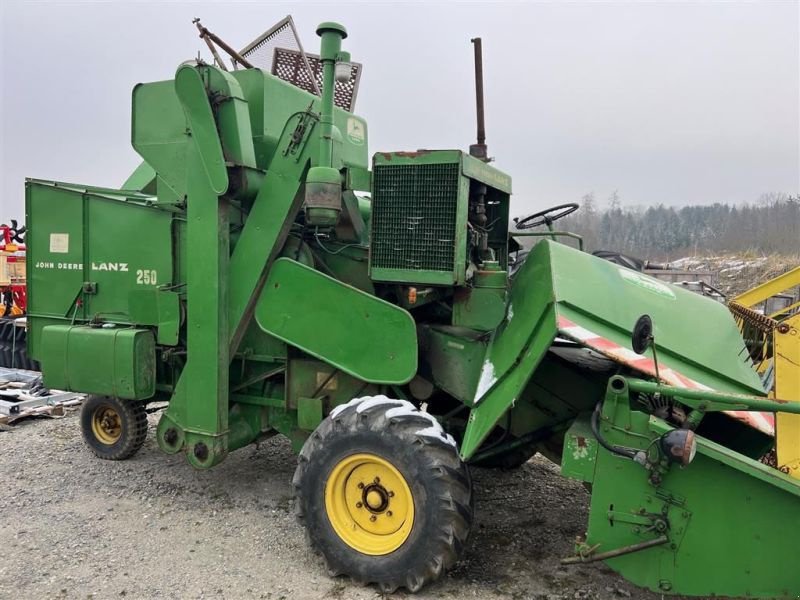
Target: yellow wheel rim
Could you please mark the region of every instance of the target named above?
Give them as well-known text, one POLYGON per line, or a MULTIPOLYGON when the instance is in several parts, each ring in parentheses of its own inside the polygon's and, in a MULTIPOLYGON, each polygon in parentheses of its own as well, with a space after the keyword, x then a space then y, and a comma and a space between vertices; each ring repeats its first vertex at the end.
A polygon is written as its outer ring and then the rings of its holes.
POLYGON ((91 423, 92 431, 96 439, 102 443, 108 445, 113 445, 119 440, 122 434, 122 425, 120 416, 114 409, 109 406, 100 406, 93 412, 91 423))
POLYGON ((360 453, 345 457, 334 467, 325 485, 325 506, 328 518, 336 533, 347 545, 364 554, 373 555, 383 555, 391 553, 402 545, 410 535, 414 520, 414 502, 410 487, 396 467, 384 459, 372 454, 360 453))

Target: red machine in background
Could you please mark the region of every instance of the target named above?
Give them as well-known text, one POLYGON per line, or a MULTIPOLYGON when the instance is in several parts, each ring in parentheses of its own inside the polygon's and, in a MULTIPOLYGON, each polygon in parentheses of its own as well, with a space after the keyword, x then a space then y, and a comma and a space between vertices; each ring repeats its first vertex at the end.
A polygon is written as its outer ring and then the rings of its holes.
POLYGON ((0 306, 0 317, 7 318, 13 318, 25 314, 27 306, 26 271, 26 247, 24 243, 25 226, 19 227, 16 219, 10 219, 11 225, 0 224, 0 288, 2 292, 2 306, 0 306))
POLYGON ((25 316, 27 312, 27 303, 25 226, 19 226, 16 220, 10 219, 10 225, 0 223, 0 368, 22 369, 36 371, 40 370, 38 363, 29 359, 26 345, 27 329, 25 316))

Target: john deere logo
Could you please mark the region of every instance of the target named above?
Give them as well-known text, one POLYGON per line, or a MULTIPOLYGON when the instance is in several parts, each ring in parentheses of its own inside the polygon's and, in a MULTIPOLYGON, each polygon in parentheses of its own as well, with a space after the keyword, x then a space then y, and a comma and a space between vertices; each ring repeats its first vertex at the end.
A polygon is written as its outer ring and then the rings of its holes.
POLYGON ((365 140, 365 134, 364 125, 358 118, 350 117, 347 122, 347 137, 351 143, 359 145, 363 144, 365 140))

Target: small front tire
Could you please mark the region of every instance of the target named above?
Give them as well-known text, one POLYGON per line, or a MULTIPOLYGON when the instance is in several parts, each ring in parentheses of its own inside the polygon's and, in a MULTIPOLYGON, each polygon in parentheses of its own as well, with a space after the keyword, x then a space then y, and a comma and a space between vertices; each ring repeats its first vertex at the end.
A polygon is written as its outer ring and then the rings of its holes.
POLYGON ((81 427, 84 439, 89 448, 97 457, 107 460, 125 460, 134 455, 143 446, 147 432, 147 417, 144 404, 139 402, 127 401, 107 396, 90 395, 84 402, 81 413, 81 427))

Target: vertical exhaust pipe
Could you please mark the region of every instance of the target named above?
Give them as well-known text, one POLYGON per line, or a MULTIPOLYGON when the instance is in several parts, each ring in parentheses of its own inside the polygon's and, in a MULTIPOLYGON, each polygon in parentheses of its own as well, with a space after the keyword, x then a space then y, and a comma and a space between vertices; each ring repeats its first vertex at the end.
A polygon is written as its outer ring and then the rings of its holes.
POLYGON ((321 39, 320 59, 323 66, 323 83, 321 100, 320 131, 320 151, 319 162, 320 166, 332 167, 332 139, 335 78, 336 64, 340 57, 342 40, 348 36, 344 26, 331 22, 325 22, 318 26, 317 33, 321 39))
POLYGON ((347 37, 347 32, 342 25, 332 22, 326 22, 319 25, 317 32, 321 39, 320 56, 323 72, 323 85, 321 90, 319 136, 320 145, 317 165, 310 168, 306 178, 305 201, 305 217, 307 225, 326 228, 334 227, 338 221, 341 209, 342 184, 340 173, 333 165, 334 113, 334 90, 336 78, 336 63, 346 56, 341 51, 342 40, 347 37))
POLYGON ((482 41, 480 37, 470 39, 474 49, 475 84, 476 94, 477 130, 477 143, 470 146, 469 151, 470 155, 479 159, 485 162, 489 162, 487 146, 485 140, 484 102, 483 81, 482 56, 482 41))

